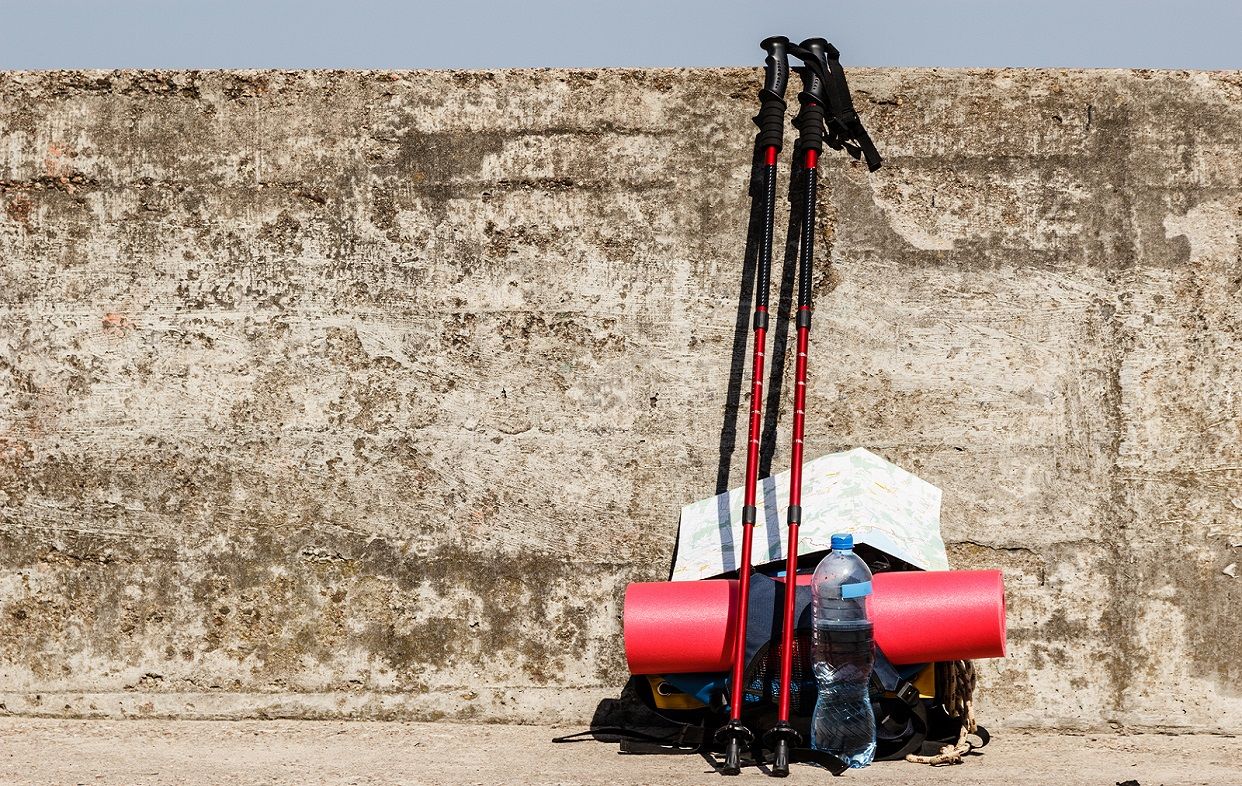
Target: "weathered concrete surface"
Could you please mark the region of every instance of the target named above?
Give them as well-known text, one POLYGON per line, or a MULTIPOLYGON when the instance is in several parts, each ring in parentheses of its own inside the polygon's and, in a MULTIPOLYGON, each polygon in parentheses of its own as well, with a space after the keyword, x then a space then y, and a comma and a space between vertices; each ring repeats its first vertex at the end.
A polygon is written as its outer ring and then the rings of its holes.
MULTIPOLYGON (((618 604, 625 583, 666 574, 679 505, 716 489, 742 265, 755 73, 707 70, 456 73, 10 73, 0 79, 0 700, 8 713, 77 716, 454 718, 578 723, 623 680, 618 604)), ((1011 658, 982 664, 980 716, 992 726, 1242 731, 1242 581, 1230 574, 1242 559, 1242 265, 1242 75, 1234 73, 861 70, 850 81, 888 166, 874 175, 834 154, 823 176, 809 455, 863 444, 945 488, 944 532, 957 567, 1002 567, 1010 590, 1011 658)), ((741 482, 738 444, 729 476, 741 482)))
MULTIPOLYGON (((148 786, 198 784, 420 784, 670 784, 703 784, 713 771, 710 763, 699 756, 622 756, 615 747, 590 741, 557 745, 550 740, 568 730, 539 726, 464 725, 447 723, 260 721, 94 721, 0 718, 0 780, 7 783, 148 786)), ((1072 735, 1013 733, 1004 735, 957 767, 930 768, 903 762, 883 762, 845 777, 876 786, 996 786, 1107 786, 1136 781, 1143 786, 1235 786, 1242 781, 1242 739, 1207 735, 1072 735)), ((790 783, 826 783, 825 771, 798 765, 792 769, 790 783)), ((757 783, 768 777, 757 769, 747 769, 738 781, 757 783)))

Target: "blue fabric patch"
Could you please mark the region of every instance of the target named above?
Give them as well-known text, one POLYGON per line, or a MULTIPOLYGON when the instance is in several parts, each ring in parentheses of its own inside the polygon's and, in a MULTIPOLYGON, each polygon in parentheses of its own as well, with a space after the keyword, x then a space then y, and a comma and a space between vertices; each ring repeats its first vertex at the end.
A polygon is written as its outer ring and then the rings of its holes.
POLYGON ((849 599, 867 596, 872 593, 872 583, 869 581, 858 583, 849 584, 841 586, 841 597, 844 599, 849 599))
POLYGON ((727 679, 726 675, 711 673, 692 673, 688 674, 663 675, 666 682, 697 699, 702 703, 710 705, 717 692, 724 692, 727 700, 727 679))

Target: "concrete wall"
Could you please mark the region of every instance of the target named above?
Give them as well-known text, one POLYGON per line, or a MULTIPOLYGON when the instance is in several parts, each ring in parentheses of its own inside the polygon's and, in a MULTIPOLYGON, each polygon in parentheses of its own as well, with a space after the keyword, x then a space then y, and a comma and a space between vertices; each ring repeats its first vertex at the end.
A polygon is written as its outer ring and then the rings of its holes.
MULTIPOLYGON (((715 492, 721 449, 742 273, 755 72, 702 70, 449 73, 5 73, 0 79, 0 708, 11 713, 77 716, 348 716, 580 722, 624 680, 618 606, 625 583, 667 574, 679 505, 715 492)), ((888 166, 873 176, 840 154, 827 157, 821 195, 808 455, 864 445, 944 488, 944 533, 957 568, 1002 567, 1009 586, 1011 658, 983 663, 980 714, 989 725, 1242 731, 1242 580, 1232 575, 1242 558, 1242 264, 1242 76, 1236 73, 858 70, 851 85, 888 166)), ((740 482, 741 447, 726 435, 732 483, 740 482)), ((788 461, 784 419, 774 465, 788 461)))

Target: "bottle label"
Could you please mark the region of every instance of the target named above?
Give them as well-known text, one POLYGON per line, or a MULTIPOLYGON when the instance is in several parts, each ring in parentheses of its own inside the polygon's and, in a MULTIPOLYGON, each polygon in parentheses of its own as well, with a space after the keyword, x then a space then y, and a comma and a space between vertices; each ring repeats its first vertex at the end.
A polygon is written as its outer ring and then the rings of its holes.
POLYGON ((858 583, 846 584, 841 586, 841 595, 842 599, 849 599, 869 596, 872 592, 872 583, 868 581, 858 583))

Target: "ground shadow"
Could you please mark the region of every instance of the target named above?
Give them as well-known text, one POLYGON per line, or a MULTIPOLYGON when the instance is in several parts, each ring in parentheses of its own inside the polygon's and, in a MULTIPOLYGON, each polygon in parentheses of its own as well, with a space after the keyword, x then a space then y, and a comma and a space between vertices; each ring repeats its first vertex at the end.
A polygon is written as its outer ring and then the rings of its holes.
MULTIPOLYGON (((719 439, 719 460, 714 493, 719 495, 728 492, 733 457, 737 444, 737 419, 748 365, 747 358, 758 256, 763 230, 763 213, 764 165, 763 154, 757 146, 753 150, 748 186, 751 201, 746 233, 729 366, 729 377, 719 439)), ((726 572, 735 570, 731 516, 726 499, 718 513, 723 564, 726 572)), ((671 580, 678 553, 680 526, 670 563, 669 576, 671 580)))

